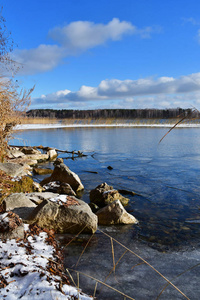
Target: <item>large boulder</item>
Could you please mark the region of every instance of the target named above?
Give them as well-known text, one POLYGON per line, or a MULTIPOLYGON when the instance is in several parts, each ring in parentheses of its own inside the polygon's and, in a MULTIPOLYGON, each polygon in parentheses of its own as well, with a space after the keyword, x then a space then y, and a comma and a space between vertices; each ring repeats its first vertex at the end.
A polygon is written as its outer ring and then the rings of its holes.
POLYGON ((80 232, 89 233, 94 233, 97 229, 97 215, 93 214, 90 208, 86 203, 71 196, 64 195, 60 195, 56 196, 56 193, 54 197, 48 200, 44 200, 37 208, 35 208, 32 212, 29 217, 29 222, 34 223, 43 228, 54 229, 56 233, 71 233, 75 234, 80 232))
POLYGON ((125 210, 123 206, 119 200, 116 200, 114 201, 105 207, 99 210, 96 214, 98 217, 98 224, 100 225, 104 225, 123 224, 137 224, 138 222, 136 218, 125 210))
POLYGON ((39 184, 44 185, 50 182, 57 181, 68 183, 72 188, 75 192, 76 192, 80 191, 84 189, 84 187, 78 175, 71 171, 65 164, 61 162, 60 164, 60 162, 53 165, 55 166, 52 175, 49 177, 44 179, 44 180, 39 184))
POLYGON ((5 211, 10 211, 14 212, 19 215, 19 217, 23 219, 27 219, 30 213, 37 205, 32 201, 23 193, 15 193, 13 194, 12 194, 3 200, 2 204, 5 211))
POLYGON ((101 208, 116 200, 120 200, 120 201, 124 207, 125 206, 128 205, 129 199, 122 196, 117 190, 113 189, 113 187, 108 185, 107 183, 102 183, 102 184, 98 186, 90 192, 90 202, 94 203, 99 207, 101 208))

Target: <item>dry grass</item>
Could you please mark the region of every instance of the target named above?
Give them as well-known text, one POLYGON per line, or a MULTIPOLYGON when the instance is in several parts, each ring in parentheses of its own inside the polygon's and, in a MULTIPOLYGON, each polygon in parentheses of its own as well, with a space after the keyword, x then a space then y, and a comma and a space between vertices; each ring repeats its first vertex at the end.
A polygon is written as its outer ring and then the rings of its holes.
MULTIPOLYGON (((20 124, 53 124, 72 125, 78 124, 85 125, 102 125, 106 124, 107 125, 114 126, 118 124, 122 124, 134 126, 135 124, 136 126, 143 125, 156 125, 165 124, 171 126, 172 126, 177 123, 177 118, 172 119, 159 120, 161 119, 142 119, 138 118, 134 119, 121 119, 111 118, 103 119, 105 118, 93 119, 90 118, 86 119, 77 119, 71 118, 63 119, 49 118, 45 118, 35 117, 37 118, 29 117, 21 117, 20 122, 20 124)), ((184 122, 188 123, 189 124, 193 124, 199 123, 199 119, 190 119, 184 118, 184 122)), ((182 121, 178 119, 178 123, 182 123, 182 121)))
MULTIPOLYGON (((79 276, 80 274, 89 278, 95 281, 94 293, 93 296, 95 296, 96 292, 97 285, 99 282, 102 286, 105 286, 111 289, 116 292, 120 295, 124 297, 124 299, 130 299, 134 300, 134 298, 130 296, 129 296, 107 284, 106 283, 107 280, 112 273, 115 273, 116 268, 118 264, 127 252, 128 252, 139 258, 140 262, 140 263, 136 265, 146 264, 148 266, 156 273, 166 281, 166 284, 160 293, 157 298, 158 299, 167 287, 169 285, 171 285, 176 291, 182 295, 185 299, 189 300, 191 299, 187 296, 175 285, 160 272, 149 263, 149 262, 144 259, 139 255, 118 241, 106 233, 99 229, 98 228, 99 231, 110 239, 111 245, 111 249, 113 261, 113 267, 112 267, 110 272, 109 273, 106 277, 104 281, 102 281, 94 277, 80 271, 73 269, 68 268, 66 269, 71 279, 76 286, 75 282, 72 276, 69 271, 74 272, 79 276), (120 257, 117 262, 115 262, 114 253, 114 246, 113 241, 125 249, 124 253, 120 257)), ((77 268, 77 266, 88 245, 92 238, 93 238, 94 234, 90 237, 90 238, 80 256, 76 265, 77 268)), ((198 264, 197 264, 178 275, 176 278, 180 276, 189 270, 190 270, 200 265, 198 264)), ((64 246, 66 247, 82 232, 84 228, 66 245, 64 246)), ((79 289, 79 284, 78 287, 79 289)))
POLYGON ((20 121, 21 124, 53 124, 58 123, 59 120, 58 120, 54 118, 34 118, 22 117, 20 121))

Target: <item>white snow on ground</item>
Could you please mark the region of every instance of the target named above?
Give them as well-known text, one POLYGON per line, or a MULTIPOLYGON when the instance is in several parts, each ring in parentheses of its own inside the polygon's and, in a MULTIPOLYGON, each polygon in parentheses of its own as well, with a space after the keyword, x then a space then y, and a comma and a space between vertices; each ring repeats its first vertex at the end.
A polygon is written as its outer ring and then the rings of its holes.
MULTIPOLYGON (((15 130, 19 130, 38 129, 43 129, 62 128, 80 128, 101 127, 165 127, 170 128, 175 124, 125 124, 121 123, 123 124, 70 124, 66 125, 62 124, 25 124, 17 125, 15 128, 15 130)), ((200 126, 200 124, 186 124, 182 123, 182 124, 177 125, 177 127, 182 128, 188 127, 195 128, 199 128, 200 126)))
MULTIPOLYGON (((28 236, 28 241, 25 245, 24 241, 12 239, 5 242, 0 241, 0 299, 13 300, 19 299, 28 300, 32 299, 43 300, 49 299, 56 300, 68 299, 69 300, 75 299, 86 300, 91 300, 92 298, 83 293, 74 287, 63 283, 62 289, 62 293, 59 287, 59 282, 61 282, 61 278, 57 275, 50 273, 46 267, 50 259, 51 260, 55 260, 54 256, 55 248, 45 242, 48 233, 42 232, 38 235, 28 236), (31 250, 27 252, 27 250, 31 245, 31 250)), ((29 226, 25 225, 25 230, 27 230, 29 226)), ((4 216, 6 218, 5 213, 4 216)))

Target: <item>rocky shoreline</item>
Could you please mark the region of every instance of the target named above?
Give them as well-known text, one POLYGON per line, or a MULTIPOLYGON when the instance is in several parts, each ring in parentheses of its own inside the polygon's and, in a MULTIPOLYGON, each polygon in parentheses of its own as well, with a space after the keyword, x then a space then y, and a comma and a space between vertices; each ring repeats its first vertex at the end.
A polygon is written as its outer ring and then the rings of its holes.
MULTIPOLYGON (((10 147, 7 154, 7 161, 0 164, 0 169, 11 177, 14 181, 25 176, 31 177, 33 172, 39 174, 52 173, 39 183, 33 182, 33 191, 28 193, 12 193, 7 197, 3 197, 1 204, 0 224, 1 248, 11 242, 16 243, 22 243, 26 249, 27 239, 24 240, 27 233, 32 228, 37 228, 35 240, 45 232, 47 241, 49 238, 49 232, 78 234, 79 233, 95 233, 99 225, 126 224, 135 224, 138 222, 135 217, 125 211, 124 206, 128 204, 129 199, 124 197, 116 190, 105 182, 90 191, 90 201, 89 205, 80 199, 80 195, 84 188, 79 176, 72 171, 66 166, 61 158, 57 158, 58 155, 55 149, 40 146, 40 150, 35 147, 10 147), (54 161, 54 170, 46 170, 39 167, 37 164, 48 160, 54 161)), ((59 288, 54 282, 53 287, 63 295, 68 295, 70 299, 74 299, 79 296, 79 299, 92 299, 88 296, 82 295, 80 291, 76 289, 76 296, 65 293, 65 289, 59 288)), ((2 283, 0 292, 9 297, 6 293, 11 283, 9 271, 6 278, 3 274, 1 279, 2 283)), ((27 289, 25 296, 21 295, 20 298, 26 299, 32 290, 27 289)), ((7 268, 5 261, 0 267, 7 268)), ((26 278, 26 275, 20 273, 19 277, 26 278)), ((66 276, 64 270, 59 274, 62 278, 61 273, 66 276)), ((48 263, 48 254, 44 254, 47 258, 48 263)), ((58 264, 55 260, 54 265, 58 264)), ((49 293, 44 290, 43 293, 49 293)), ((78 151, 78 155, 82 154, 78 151)), ((56 246, 53 251, 58 248, 56 246)))

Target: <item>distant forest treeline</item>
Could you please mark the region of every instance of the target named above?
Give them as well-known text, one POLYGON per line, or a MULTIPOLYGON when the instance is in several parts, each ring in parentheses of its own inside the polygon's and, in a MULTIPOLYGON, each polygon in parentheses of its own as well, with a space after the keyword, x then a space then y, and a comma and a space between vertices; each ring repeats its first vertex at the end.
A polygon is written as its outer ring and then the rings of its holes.
POLYGON ((107 109, 85 110, 70 110, 62 109, 64 110, 44 109, 38 109, 30 110, 26 113, 28 117, 37 118, 45 118, 68 119, 105 119, 109 118, 122 119, 133 119, 137 118, 144 119, 165 119, 182 117, 195 118, 200 118, 200 113, 197 111, 192 110, 194 109, 188 109, 174 108, 172 109, 107 109))

